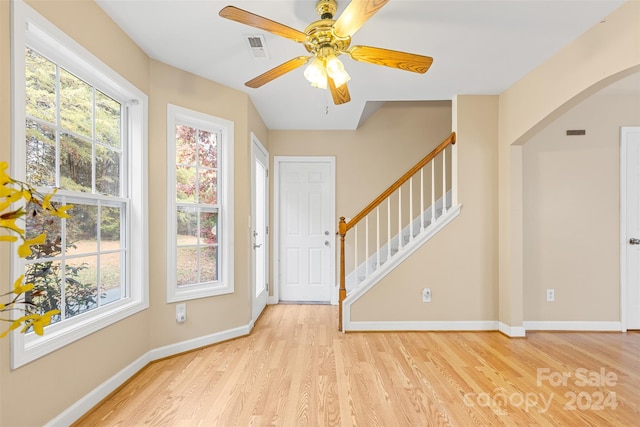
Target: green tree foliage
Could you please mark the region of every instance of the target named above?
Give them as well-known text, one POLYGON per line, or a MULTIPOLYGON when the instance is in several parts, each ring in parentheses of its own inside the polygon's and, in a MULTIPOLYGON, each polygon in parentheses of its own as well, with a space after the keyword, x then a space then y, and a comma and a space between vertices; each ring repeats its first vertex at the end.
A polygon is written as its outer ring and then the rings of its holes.
MULTIPOLYGON (((83 280, 82 273, 89 268, 84 262, 79 265, 65 264, 63 279, 63 272, 62 263, 56 259, 63 251, 60 219, 44 216, 39 205, 30 203, 26 209, 30 213, 26 226, 27 237, 46 233, 47 237, 43 244, 32 245, 32 253, 27 259, 43 261, 27 264, 25 275, 26 282, 35 284, 32 292, 26 297, 37 306, 39 314, 52 310, 61 310, 64 305, 65 319, 97 307, 97 284, 83 280), (64 295, 61 289, 64 281, 64 295)), ((74 205, 72 220, 77 214, 82 218, 85 207, 74 205), (78 214, 75 209, 79 208, 78 214)), ((62 313, 51 318, 53 323, 60 321, 62 313)), ((75 247, 73 243, 67 242, 65 249, 70 249, 75 247)))
MULTIPOLYGON (((121 197, 120 181, 122 157, 121 135, 122 129, 122 105, 69 71, 57 65, 31 48, 25 50, 27 183, 41 187, 58 187, 72 191, 121 197)), ((62 313, 51 319, 55 322, 98 307, 98 281, 96 267, 89 266, 85 260, 97 259, 95 254, 61 260, 61 255, 70 250, 76 250, 75 242, 96 241, 99 235, 102 241, 119 241, 121 237, 121 207, 76 203, 71 217, 64 225, 66 233, 63 240, 61 220, 32 214, 27 220, 27 235, 34 236, 46 231, 47 237, 45 243, 34 245, 24 277, 35 285, 29 296, 43 313, 52 309, 60 309, 62 313)), ((38 206, 29 205, 29 209, 37 214, 38 206)))
POLYGON ((28 182, 38 186, 56 186, 56 126, 58 119, 62 130, 58 135, 60 176, 58 185, 62 188, 74 191, 95 192, 116 196, 120 196, 121 140, 121 104, 66 70, 57 66, 30 48, 26 49, 26 112, 28 117, 27 136, 28 182))

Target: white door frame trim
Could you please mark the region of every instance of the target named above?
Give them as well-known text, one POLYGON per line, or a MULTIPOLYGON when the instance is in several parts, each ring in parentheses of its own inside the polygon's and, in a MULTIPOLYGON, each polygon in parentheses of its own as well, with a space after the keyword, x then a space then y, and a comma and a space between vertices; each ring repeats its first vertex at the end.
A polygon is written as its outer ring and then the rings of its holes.
MULTIPOLYGON (((330 210, 332 213, 330 229, 336 230, 337 225, 336 216, 336 160, 335 156, 274 156, 273 214, 273 248, 272 255, 273 265, 272 269, 273 273, 273 295, 268 297, 268 304, 278 304, 279 300, 280 282, 279 257, 280 251, 280 231, 279 224, 280 214, 279 210, 280 192, 280 165, 284 163, 291 162, 299 163, 302 162, 329 162, 331 171, 330 175, 330 210)), ((332 252, 330 256, 331 270, 328 276, 332 279, 330 285, 334 290, 331 293, 331 304, 336 305, 337 301, 336 274, 336 241, 334 235, 334 243, 331 247, 332 252)))
POLYGON ((628 248, 627 239, 627 213, 626 215, 627 203, 627 141, 626 134, 638 131, 639 127, 621 127, 620 130, 620 226, 621 230, 620 247, 620 264, 621 268, 620 273, 620 315, 621 331, 626 333, 628 320, 628 294, 627 271, 627 252, 628 248))
MULTIPOLYGON (((253 215, 255 200, 255 161, 255 149, 259 150, 267 159, 267 192, 265 201, 266 207, 266 223, 269 227, 269 164, 270 156, 268 151, 253 132, 251 132, 251 183, 251 214, 253 215)), ((251 290, 251 313, 252 321, 254 322, 258 319, 254 317, 254 309, 253 305, 256 301, 255 290, 255 251, 251 249, 251 264, 250 268, 251 290)), ((269 284, 269 266, 270 252, 269 250, 271 238, 271 232, 265 238, 266 261, 265 265, 268 288, 272 288, 269 284)), ((251 235, 251 230, 253 227, 254 219, 252 218, 249 225, 250 229, 250 244, 253 244, 253 238, 251 235)), ((269 289, 267 289, 267 305, 269 302, 269 289)))

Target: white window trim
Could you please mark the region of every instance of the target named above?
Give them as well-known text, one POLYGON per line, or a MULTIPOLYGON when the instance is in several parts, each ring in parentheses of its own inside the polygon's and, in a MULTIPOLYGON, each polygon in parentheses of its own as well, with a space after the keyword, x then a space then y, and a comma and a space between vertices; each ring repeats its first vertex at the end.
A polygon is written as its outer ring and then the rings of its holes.
MULTIPOLYGON (((11 333, 11 368, 15 369, 149 307, 148 270, 148 178, 147 160, 148 154, 148 96, 110 68, 91 53, 20 0, 15 0, 12 4, 12 95, 12 176, 24 181, 26 156, 24 146, 25 136, 25 48, 27 44, 38 49, 45 48, 52 60, 64 62, 65 68, 70 64, 73 72, 79 77, 92 83, 108 85, 111 94, 117 94, 121 100, 127 100, 129 127, 127 150, 128 161, 123 165, 128 184, 127 193, 130 200, 127 216, 126 231, 129 258, 126 265, 126 296, 122 299, 47 328, 43 337, 32 334, 22 334, 17 330, 11 333)), ((24 270, 24 262, 12 252, 12 276, 14 281, 24 270)))
POLYGON ((234 125, 232 121, 220 118, 174 105, 168 103, 167 108, 167 258, 167 302, 169 303, 232 293, 234 292, 234 201, 233 194, 234 160, 233 156, 234 150, 234 125), (176 197, 175 130, 177 122, 207 130, 222 130, 222 139, 218 148, 219 152, 218 160, 219 172, 218 177, 220 181, 218 198, 220 207, 219 212, 220 221, 218 231, 220 236, 218 250, 220 265, 220 276, 217 282, 180 287, 177 286, 176 269, 176 240, 177 236, 176 223, 176 197))

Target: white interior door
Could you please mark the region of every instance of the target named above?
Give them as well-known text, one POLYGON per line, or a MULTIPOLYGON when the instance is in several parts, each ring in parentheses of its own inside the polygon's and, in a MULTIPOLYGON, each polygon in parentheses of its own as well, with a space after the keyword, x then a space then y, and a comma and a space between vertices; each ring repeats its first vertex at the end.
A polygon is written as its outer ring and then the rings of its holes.
POLYGON ((252 226, 251 234, 252 240, 252 315, 254 323, 266 306, 268 291, 268 202, 269 198, 268 193, 268 154, 266 150, 253 134, 252 139, 252 226))
POLYGON ((622 193, 623 202, 622 223, 623 231, 622 235, 623 281, 626 286, 626 304, 622 303, 626 309, 627 329, 640 329, 640 127, 623 127, 621 131, 622 177, 622 193))
POLYGON ((318 158, 289 158, 278 161, 279 168, 278 175, 279 214, 278 227, 279 257, 279 301, 320 302, 330 303, 334 286, 335 208, 335 159, 326 157, 318 158))

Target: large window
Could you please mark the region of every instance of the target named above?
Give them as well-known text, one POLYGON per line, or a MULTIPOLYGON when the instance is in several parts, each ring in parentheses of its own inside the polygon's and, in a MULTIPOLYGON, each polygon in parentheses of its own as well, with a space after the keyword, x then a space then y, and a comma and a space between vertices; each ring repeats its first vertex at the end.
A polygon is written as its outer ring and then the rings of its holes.
POLYGON ((148 306, 146 223, 146 96, 49 23, 19 0, 14 9, 14 128, 12 173, 47 194, 58 187, 54 202, 73 205, 69 219, 34 216, 27 220, 26 233, 29 238, 46 231, 47 242, 33 247, 33 254, 25 260, 14 258, 15 271, 24 272, 26 281, 35 285, 31 298, 43 311, 58 309, 60 313, 45 330, 44 338, 31 333, 13 335, 13 367, 19 366, 136 312, 148 306))
POLYGON ((229 121, 169 104, 167 113, 168 157, 168 241, 167 301, 172 302, 233 292, 233 209, 231 185, 233 176, 232 157, 233 125, 229 121))

